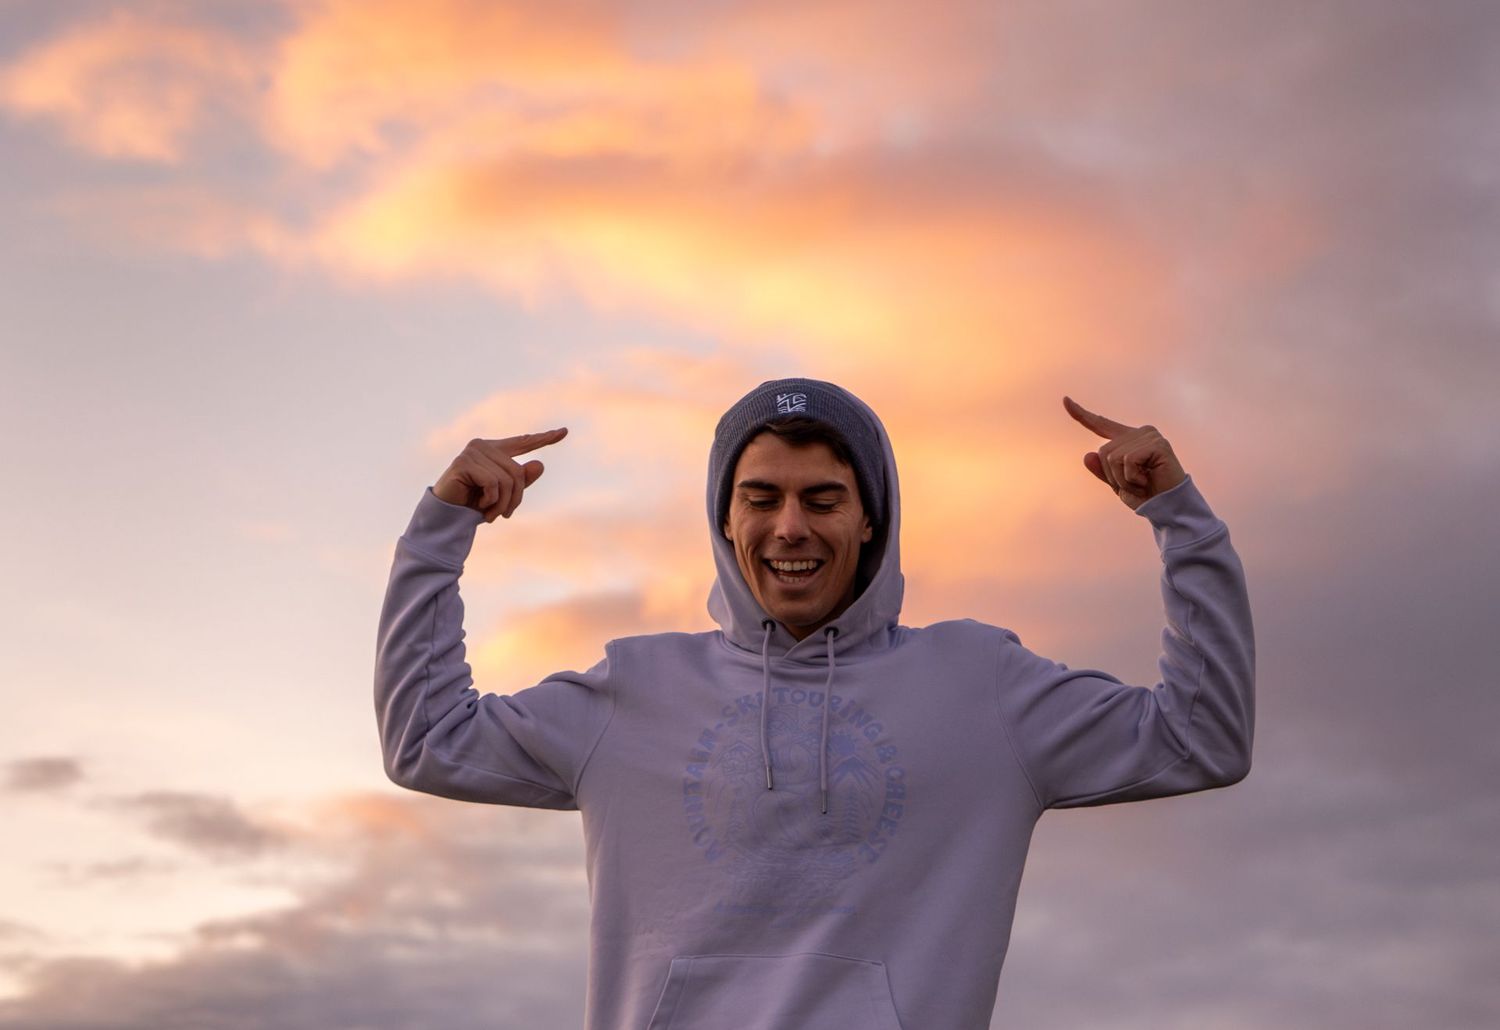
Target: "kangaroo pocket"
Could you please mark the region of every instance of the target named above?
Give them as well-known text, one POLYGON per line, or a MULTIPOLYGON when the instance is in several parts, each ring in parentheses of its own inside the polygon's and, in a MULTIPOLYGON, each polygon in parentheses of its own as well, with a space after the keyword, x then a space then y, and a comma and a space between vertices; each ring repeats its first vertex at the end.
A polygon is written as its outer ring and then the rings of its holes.
POLYGON ((884 962, 815 953, 799 953, 780 955, 689 955, 672 958, 663 990, 647 1030, 900 1030, 884 962))

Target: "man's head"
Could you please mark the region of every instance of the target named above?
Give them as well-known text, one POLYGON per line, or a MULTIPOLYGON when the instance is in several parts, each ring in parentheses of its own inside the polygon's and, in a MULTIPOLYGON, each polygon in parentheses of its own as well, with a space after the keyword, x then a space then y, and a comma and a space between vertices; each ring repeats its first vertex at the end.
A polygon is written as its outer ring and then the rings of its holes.
MULTIPOLYGON (((885 453, 878 424, 865 406, 839 387, 816 379, 782 379, 763 383, 731 407, 719 421, 710 458, 710 510, 716 530, 731 542, 741 577, 761 608, 800 640, 842 613, 858 596, 872 570, 861 564, 863 544, 883 539, 886 500, 885 453), (785 561, 813 562, 812 568, 787 568, 785 561)), ((875 562, 883 545, 864 557, 875 562)))
POLYGON ((840 614, 855 600, 855 582, 862 546, 873 538, 873 528, 865 509, 848 442, 833 427, 799 415, 773 421, 745 445, 732 472, 729 507, 721 529, 733 544, 742 576, 761 607, 800 640, 840 614))

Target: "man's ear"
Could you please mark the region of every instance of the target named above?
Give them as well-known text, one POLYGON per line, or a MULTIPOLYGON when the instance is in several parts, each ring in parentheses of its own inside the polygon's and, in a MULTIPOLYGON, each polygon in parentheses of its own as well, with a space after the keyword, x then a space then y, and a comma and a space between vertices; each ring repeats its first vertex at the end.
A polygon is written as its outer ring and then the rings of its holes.
POLYGON ((863 521, 862 538, 861 536, 862 543, 866 543, 870 542, 873 536, 873 529, 868 516, 865 516, 863 521))
POLYGON ((730 533, 729 522, 727 518, 720 529, 724 537, 728 540, 734 540, 730 533))

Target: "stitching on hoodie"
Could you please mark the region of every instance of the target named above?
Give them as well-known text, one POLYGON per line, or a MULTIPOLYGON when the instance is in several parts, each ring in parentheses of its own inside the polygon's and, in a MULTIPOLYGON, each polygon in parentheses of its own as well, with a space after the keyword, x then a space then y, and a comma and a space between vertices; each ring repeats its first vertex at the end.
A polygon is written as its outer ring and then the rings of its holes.
POLYGON ((1191 541, 1172 545, 1162 550, 1163 557, 1168 553, 1200 545, 1212 541, 1220 535, 1228 532, 1228 525, 1221 520, 1217 527, 1203 536, 1191 541))
MULTIPOLYGON (((445 600, 446 590, 438 593, 433 599, 428 637, 427 659, 423 666, 420 709, 424 722, 421 738, 421 752, 431 754, 448 764, 471 770, 512 782, 525 784, 557 797, 569 797, 552 786, 513 776, 460 760, 429 741, 434 724, 428 709, 430 699, 431 669, 436 657, 435 630, 439 605, 445 600)), ((483 698, 475 697, 474 704, 479 704, 483 698)))
POLYGON ((999 638, 995 651, 994 696, 998 720, 1010 750, 1028 785, 1039 807, 1044 810, 1048 807, 1042 798, 1035 781, 1025 764, 1019 751, 1004 713, 1000 697, 1000 675, 1001 659, 1006 642, 1003 632, 999 638))
POLYGON ((760 953, 714 952, 683 954, 673 957, 690 960, 727 958, 744 959, 779 960, 809 956, 831 958, 874 967, 887 967, 883 960, 846 955, 824 951, 811 950, 807 951, 760 953))
POLYGON ((427 639, 427 654, 424 662, 420 693, 421 702, 419 708, 423 721, 421 736, 423 750, 427 749, 427 738, 433 724, 428 708, 432 676, 431 671, 436 652, 435 643, 435 629, 438 609, 442 596, 442 591, 433 597, 427 639))
POLYGON ((1058 799, 1054 804, 1086 802, 1091 799, 1108 797, 1146 784, 1165 774, 1180 763, 1192 761, 1196 753, 1193 742, 1192 720, 1202 693, 1203 672, 1206 667, 1206 655, 1192 634, 1192 625, 1198 606, 1190 597, 1178 590, 1169 569, 1163 572, 1171 589, 1188 603, 1188 612, 1184 636, 1199 658, 1198 667, 1187 709, 1186 726, 1184 730, 1186 753, 1176 757, 1158 770, 1131 783, 1107 790, 1058 799))
POLYGON ((605 644, 605 652, 609 674, 605 681, 611 684, 608 689, 610 709, 604 724, 587 752, 571 785, 572 795, 576 800, 578 794, 578 789, 585 771, 603 739, 612 722, 617 706, 617 691, 613 683, 617 680, 617 671, 614 641, 612 640, 605 644))
POLYGON ((1171 588, 1188 602, 1188 612, 1184 634, 1189 644, 1198 656, 1198 669, 1195 676, 1193 691, 1188 708, 1185 731, 1187 753, 1183 760, 1190 760, 1197 752, 1194 742, 1193 721, 1197 706, 1202 695, 1202 683, 1207 660, 1206 652, 1193 635, 1193 626, 1194 618, 1198 611, 1198 606, 1192 598, 1178 590, 1168 568, 1166 574, 1171 588))
MULTIPOLYGON (((1075 807, 1094 799, 1109 798, 1147 784, 1163 775, 1182 762, 1188 761, 1191 756, 1177 756, 1159 769, 1126 784, 1096 792, 1060 797, 1053 802, 1053 807, 1075 807)), ((1148 689, 1137 687, 1133 689, 1148 689)))
POLYGON ((1169 567, 1163 569, 1163 577, 1169 589, 1186 603, 1188 611, 1181 635, 1189 647, 1199 658, 1198 668, 1193 677, 1191 690, 1188 696, 1180 730, 1169 718, 1163 719, 1174 743, 1181 749, 1177 760, 1190 760, 1194 755, 1191 728, 1192 716, 1201 693, 1204 658, 1202 650, 1194 639, 1192 633, 1193 618, 1196 612, 1196 606, 1191 598, 1178 589, 1169 567))
POLYGON ((409 550, 447 571, 457 572, 461 573, 463 569, 463 563, 455 566, 446 560, 434 555, 422 548, 416 546, 404 535, 400 538, 400 543, 409 550))
POLYGON ((429 744, 424 741, 423 750, 430 753, 448 764, 467 769, 509 782, 523 784, 537 789, 549 795, 572 800, 573 796, 550 785, 490 769, 484 766, 460 760, 436 745, 429 744))

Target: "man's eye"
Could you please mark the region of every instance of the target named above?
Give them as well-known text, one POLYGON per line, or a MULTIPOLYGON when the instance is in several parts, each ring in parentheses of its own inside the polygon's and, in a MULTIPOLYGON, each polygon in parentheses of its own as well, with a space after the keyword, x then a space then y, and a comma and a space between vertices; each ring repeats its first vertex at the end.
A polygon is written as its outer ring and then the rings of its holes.
POLYGON ((750 508, 757 510, 766 510, 774 506, 775 501, 771 499, 757 498, 748 498, 746 502, 750 508))
POLYGON ((828 513, 833 511, 837 506, 836 504, 827 502, 809 502, 808 506, 812 511, 820 513, 828 513))

